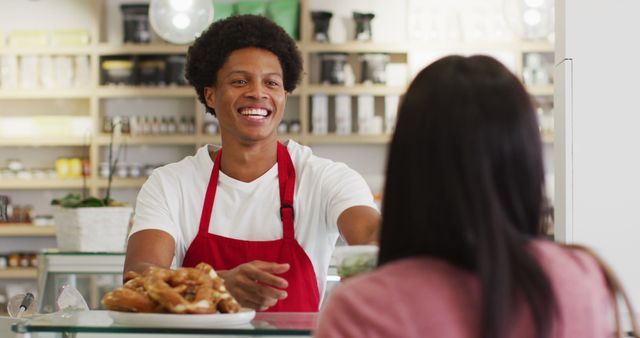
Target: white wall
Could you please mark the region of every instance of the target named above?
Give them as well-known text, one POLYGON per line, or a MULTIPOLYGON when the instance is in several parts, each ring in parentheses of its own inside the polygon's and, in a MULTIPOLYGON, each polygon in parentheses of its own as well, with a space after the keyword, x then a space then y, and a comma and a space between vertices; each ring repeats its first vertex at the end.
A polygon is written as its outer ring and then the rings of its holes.
POLYGON ((640 206, 640 159, 638 155, 640 143, 640 114, 637 101, 640 72, 640 46, 637 42, 640 25, 636 14, 640 12, 640 3, 636 0, 620 0, 613 2, 602 0, 556 0, 557 10, 556 30, 557 42, 556 54, 558 66, 556 70, 557 87, 556 92, 556 191, 558 238, 570 242, 584 243, 596 248, 621 276, 624 284, 629 288, 635 304, 640 304, 640 265, 637 261, 637 243, 640 238, 640 218, 637 211, 640 206), (566 58, 573 59, 562 62, 566 58))

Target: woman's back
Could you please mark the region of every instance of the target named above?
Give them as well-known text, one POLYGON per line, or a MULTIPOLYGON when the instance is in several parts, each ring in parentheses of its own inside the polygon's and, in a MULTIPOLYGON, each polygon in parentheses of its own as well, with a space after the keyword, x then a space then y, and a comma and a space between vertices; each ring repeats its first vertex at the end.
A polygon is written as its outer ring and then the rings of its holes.
MULTIPOLYGON (((480 285, 477 277, 473 274, 453 266, 442 260, 415 257, 404 259, 385 265, 370 274, 350 280, 333 290, 320 318, 320 325, 315 337, 353 338, 364 337, 427 337, 472 338, 479 337, 480 327, 480 285), (332 323, 326 326, 323 322, 332 323)), ((610 317, 609 313, 610 299, 603 275, 596 261, 583 252, 566 248, 549 241, 535 240, 529 250, 540 264, 551 283, 561 319, 553 320, 552 338, 573 338, 606 337, 611 335, 610 317)), ((510 312, 510 318, 505 318, 509 327, 509 337, 527 338, 532 337, 534 332, 532 320, 526 307, 519 306, 517 310, 510 312)))

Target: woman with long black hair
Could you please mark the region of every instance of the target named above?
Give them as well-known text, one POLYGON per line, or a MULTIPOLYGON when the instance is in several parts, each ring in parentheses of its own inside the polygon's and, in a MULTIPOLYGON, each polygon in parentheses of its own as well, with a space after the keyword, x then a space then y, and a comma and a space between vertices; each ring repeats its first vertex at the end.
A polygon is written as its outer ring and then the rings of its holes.
POLYGON ((449 56, 435 62, 420 72, 411 84, 401 105, 388 159, 378 268, 371 273, 348 280, 333 291, 320 317, 316 337, 428 337, 539 338, 612 337, 611 321, 614 296, 625 294, 614 276, 598 258, 587 249, 561 245, 545 239, 546 229, 542 215, 544 207, 544 174, 540 135, 531 99, 519 80, 499 62, 487 56, 449 56))

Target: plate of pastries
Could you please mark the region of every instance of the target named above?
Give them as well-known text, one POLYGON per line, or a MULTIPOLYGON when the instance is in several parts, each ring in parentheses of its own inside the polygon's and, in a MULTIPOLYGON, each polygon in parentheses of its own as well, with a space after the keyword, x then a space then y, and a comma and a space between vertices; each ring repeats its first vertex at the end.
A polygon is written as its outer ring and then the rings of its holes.
POLYGON ((175 327, 203 327, 235 325, 249 323, 255 316, 255 310, 242 308, 224 286, 224 280, 218 276, 210 265, 205 263, 201 263, 194 267, 183 267, 176 269, 169 269, 158 267, 149 267, 141 274, 131 271, 125 273, 125 282, 123 286, 107 293, 102 299, 102 303, 116 324, 132 326, 175 327))

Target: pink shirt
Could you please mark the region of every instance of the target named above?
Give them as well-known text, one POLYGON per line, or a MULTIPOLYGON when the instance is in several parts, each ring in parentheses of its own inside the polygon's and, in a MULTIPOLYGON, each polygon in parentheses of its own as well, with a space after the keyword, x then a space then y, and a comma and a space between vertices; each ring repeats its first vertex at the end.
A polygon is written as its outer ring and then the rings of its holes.
MULTIPOLYGON (((405 259, 388 264, 372 272, 346 281, 332 291, 320 315, 319 326, 314 336, 320 338, 428 337, 467 338, 478 337, 480 322, 480 295, 479 282, 475 275, 451 265, 441 260, 423 257, 405 259)), ((532 245, 532 251, 551 281, 562 320, 554 323, 553 338, 567 338, 612 337, 612 332, 609 298, 603 275, 594 259, 582 252, 568 249, 548 241, 535 241, 532 245)), ((510 337, 526 338, 532 336, 533 326, 529 313, 525 311, 516 311, 512 319, 513 331, 510 337)))

